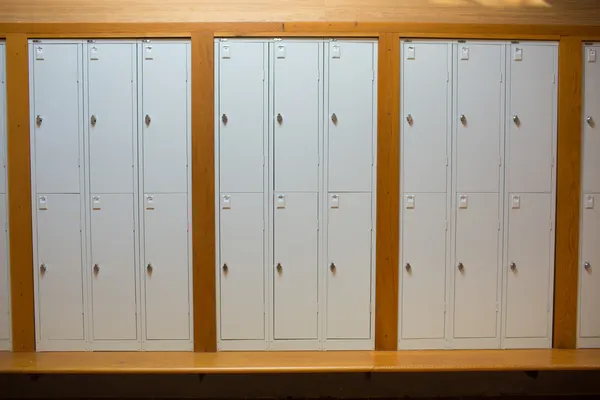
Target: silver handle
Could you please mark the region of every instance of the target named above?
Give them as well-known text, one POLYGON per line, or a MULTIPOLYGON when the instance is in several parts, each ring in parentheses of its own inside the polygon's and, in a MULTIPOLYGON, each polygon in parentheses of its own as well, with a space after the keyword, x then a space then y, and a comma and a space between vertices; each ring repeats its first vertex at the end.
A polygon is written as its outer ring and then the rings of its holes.
POLYGON ((463 125, 465 125, 467 121, 466 117, 463 113, 460 117, 460 120, 463 125))
POLYGON ((225 262, 225 264, 223 264, 222 268, 224 272, 228 272, 228 266, 225 262))
POLYGON ((226 125, 228 121, 228 118, 226 114, 223 114, 221 118, 223 124, 226 125))
POLYGON ((520 120, 518 114, 514 114, 513 116, 513 120, 515 124, 519 124, 520 120))
POLYGON ((151 263, 150 262, 147 266, 147 271, 148 273, 152 273, 153 271, 153 267, 151 263))
POLYGON ((511 264, 510 262, 510 268, 512 271, 516 271, 517 268, 516 263, 512 262, 511 264))
POLYGON ((97 121, 97 117, 94 115, 92 115, 91 118, 91 125, 94 126, 96 125, 97 121))
POLYGON ((409 114, 406 116, 406 120, 410 126, 411 125, 413 124, 413 118, 411 114, 409 114))
POLYGON ((151 121, 151 117, 147 114, 146 113, 145 120, 146 125, 150 125, 151 121))
POLYGON ((276 118, 278 123, 281 124, 282 124, 283 120, 283 118, 281 114, 279 112, 276 118))
POLYGON ((336 269, 336 265, 332 262, 330 265, 330 269, 333 273, 336 269))
POLYGON ((45 264, 41 264, 40 269, 41 272, 44 273, 47 271, 47 266, 45 264))
POLYGON ((36 123, 38 126, 42 126, 41 125, 43 121, 43 117, 39 115, 37 115, 36 118, 36 123))
POLYGON ((584 263, 584 267, 586 270, 590 270, 591 266, 590 262, 585 261, 587 262, 584 263))
POLYGON ((410 263, 406 263, 405 268, 406 271, 409 272, 411 271, 412 267, 410 263))
POLYGON ((281 263, 278 263, 276 267, 277 270, 280 274, 282 271, 282 267, 281 263))
POLYGON ((98 274, 100 269, 99 264, 95 264, 93 268, 94 273, 97 274, 98 274))
POLYGON ((463 263, 459 263, 458 265, 458 269, 461 273, 462 272, 464 271, 464 267, 463 263))
POLYGON ((331 117, 332 122, 335 124, 337 124, 338 120, 338 119, 335 113, 333 113, 331 117))
POLYGON ((590 116, 589 115, 586 119, 587 122, 590 126, 593 125, 593 118, 590 116))

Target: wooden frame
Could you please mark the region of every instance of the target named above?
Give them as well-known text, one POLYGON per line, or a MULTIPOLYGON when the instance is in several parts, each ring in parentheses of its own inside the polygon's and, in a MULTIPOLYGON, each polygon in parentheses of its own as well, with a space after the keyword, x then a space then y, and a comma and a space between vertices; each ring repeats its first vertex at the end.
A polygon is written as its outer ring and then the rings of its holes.
POLYGON ((27 40, 31 38, 152 38, 184 37, 192 39, 192 177, 193 215, 192 219, 194 292, 194 327, 195 351, 212 352, 216 350, 214 191, 214 122, 213 37, 374 37, 379 39, 378 108, 377 247, 375 343, 378 350, 397 350, 399 227, 399 122, 400 38, 543 40, 560 41, 558 155, 556 265, 554 320, 554 347, 574 348, 576 343, 581 142, 581 45, 584 39, 600 38, 600 26, 459 24, 436 23, 302 22, 260 22, 251 23, 0 23, 0 38, 6 38, 8 127, 8 190, 9 202, 13 345, 14 351, 35 351, 32 239, 30 189, 29 105, 27 40))

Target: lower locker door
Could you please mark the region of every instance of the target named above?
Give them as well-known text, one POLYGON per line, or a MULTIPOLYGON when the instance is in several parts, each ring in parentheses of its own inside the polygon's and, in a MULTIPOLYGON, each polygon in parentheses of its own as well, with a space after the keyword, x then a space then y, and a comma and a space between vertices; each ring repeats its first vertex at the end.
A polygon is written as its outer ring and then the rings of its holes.
POLYGON ((369 339, 371 322, 371 231, 372 215, 371 194, 367 193, 344 194, 329 194, 327 282, 327 309, 326 338, 331 339, 369 339), (337 206, 332 207, 333 201, 338 202, 337 206))
POLYGON ((445 335, 446 268, 447 242, 446 220, 447 206, 447 198, 445 193, 434 194, 414 194, 414 208, 408 208, 407 194, 404 197, 401 253, 403 258, 401 269, 401 285, 402 307, 400 311, 402 339, 443 339, 445 335))
POLYGON ((600 246, 600 211, 597 204, 600 204, 600 196, 585 195, 584 199, 590 196, 595 197, 595 208, 590 209, 584 208, 583 212, 582 243, 582 251, 580 263, 581 275, 580 337, 600 337, 600 246))
POLYGON ((145 248, 145 265, 143 273, 145 276, 146 340, 190 340, 190 307, 189 282, 188 215, 187 194, 160 194, 145 196, 144 244, 145 248))
POLYGON ((506 261, 509 266, 507 273, 506 304, 506 320, 505 337, 510 338, 546 338, 549 334, 549 288, 553 265, 552 260, 552 242, 550 226, 552 206, 551 194, 518 194, 520 201, 520 208, 513 208, 515 194, 511 193, 508 198, 509 204, 508 215, 508 257, 506 261))
POLYGON ((275 339, 318 339, 318 222, 318 193, 277 193, 275 201, 274 234, 274 265, 273 275, 274 285, 274 315, 273 319, 275 339))
POLYGON ((39 269, 37 302, 39 308, 40 336, 42 340, 84 340, 82 258, 81 217, 81 203, 79 194, 55 194, 53 195, 43 195, 46 199, 47 210, 37 210, 37 247, 39 264, 35 267, 39 269))
POLYGON ((9 303, 9 298, 10 294, 9 290, 8 259, 7 233, 5 229, 7 225, 7 209, 6 194, 0 194, 0 340, 6 340, 10 338, 9 303))
POLYGON ((497 323, 498 275, 500 248, 499 211, 499 195, 496 193, 458 194, 461 199, 466 200, 466 208, 461 208, 460 203, 456 212, 456 254, 454 262, 454 338, 493 338, 498 336, 497 323))
POLYGON ((260 193, 236 193, 221 195, 222 205, 224 196, 229 196, 230 202, 229 208, 221 207, 219 240, 220 256, 220 325, 221 339, 244 340, 263 340, 265 327, 264 320, 264 295, 264 195, 260 193))
POLYGON ((102 195, 92 195, 91 226, 91 261, 93 324, 93 340, 135 340, 137 336, 136 303, 135 253, 134 230, 134 200, 131 194, 107 194, 102 195))

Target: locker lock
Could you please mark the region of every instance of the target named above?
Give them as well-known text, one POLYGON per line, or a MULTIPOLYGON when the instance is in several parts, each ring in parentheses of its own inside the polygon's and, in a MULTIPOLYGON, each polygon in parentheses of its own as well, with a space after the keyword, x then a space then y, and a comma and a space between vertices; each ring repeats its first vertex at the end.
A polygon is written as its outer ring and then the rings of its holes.
POLYGON ((589 115, 586 119, 587 123, 591 126, 595 125, 594 124, 594 121, 592 117, 590 116, 589 115))
POLYGON ((410 263, 406 263, 405 268, 405 269, 407 272, 411 272, 412 268, 410 263))
POLYGON ((586 271, 589 271, 591 269, 591 265, 589 261, 588 263, 587 260, 584 264, 584 267, 586 271))
POLYGON ((467 120, 465 115, 463 113, 460 117, 460 120, 463 125, 466 125, 467 120))
POLYGON ((146 113, 145 120, 146 125, 150 125, 151 121, 151 117, 147 114, 146 113))
POLYGON ((47 266, 45 264, 41 264, 40 269, 41 272, 44 273, 47 271, 47 266))
POLYGON ((282 113, 278 113, 277 117, 276 118, 278 123, 281 124, 282 124, 283 120, 283 118, 281 114, 282 113))
POLYGON ((225 273, 229 272, 228 271, 228 266, 225 262, 225 264, 223 264, 222 268, 225 273))
POLYGON ((334 112, 331 117, 332 122, 335 124, 337 124, 338 120, 337 116, 334 112))
POLYGON ((461 272, 465 271, 464 270, 464 266, 462 262, 458 264, 458 270, 461 272))
POLYGON ((92 115, 91 118, 91 125, 94 126, 96 125, 97 121, 97 119, 95 115, 92 115))
POLYGON ((228 118, 226 114, 223 114, 221 118, 223 124, 226 125, 228 121, 228 118))
POLYGON ((150 275, 153 271, 153 267, 151 263, 150 262, 147 266, 147 271, 150 275))
POLYGON ((520 125, 520 119, 518 115, 519 114, 515 114, 514 116, 513 114, 513 120, 516 125, 520 125))
POLYGON ((336 268, 336 266, 333 262, 330 264, 330 268, 331 272, 335 272, 336 268))
POLYGON ((278 263, 276 267, 277 270, 280 274, 282 271, 282 267, 281 263, 278 263))
POLYGON ((516 263, 512 262, 510 265, 510 269, 514 272, 515 272, 517 268, 516 263))
POLYGON ((413 118, 411 114, 408 114, 406 117, 406 119, 409 125, 412 125, 413 123, 413 118))
POLYGON ((97 274, 98 274, 100 269, 99 264, 95 264, 93 268, 94 273, 97 274))
POLYGON ((36 123, 38 126, 42 126, 41 125, 43 121, 43 117, 39 115, 37 115, 36 119, 36 123))

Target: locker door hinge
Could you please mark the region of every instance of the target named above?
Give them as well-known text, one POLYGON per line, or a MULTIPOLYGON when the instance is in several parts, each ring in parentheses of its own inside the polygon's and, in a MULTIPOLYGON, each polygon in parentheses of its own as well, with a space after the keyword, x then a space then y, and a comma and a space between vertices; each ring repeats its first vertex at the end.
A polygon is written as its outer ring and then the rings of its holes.
POLYGON ((447 72, 447 82, 449 82, 450 78, 450 74, 448 70, 447 72))
POLYGON ((449 226, 448 221, 449 220, 445 220, 445 231, 449 230, 448 229, 448 224, 449 226))
POLYGON ((496 313, 500 312, 499 311, 499 304, 500 303, 496 302, 496 313))
POLYGON ((449 166, 449 158, 450 157, 446 156, 445 163, 446 166, 449 166))
POLYGON ((266 224, 264 219, 263 218, 262 225, 262 229, 264 233, 266 225, 266 224))
POLYGON ((374 162, 375 156, 376 155, 372 154, 372 159, 371 166, 374 166, 374 162))
POLYGON ((317 154, 317 165, 320 166, 320 154, 317 154))
POLYGON ((266 72, 263 68, 263 73, 262 78, 263 82, 265 81, 266 77, 266 72))
POLYGON ((552 232, 554 227, 554 222, 551 218, 550 222, 550 226, 549 228, 550 232, 552 232))
POLYGON ((444 313, 447 313, 447 302, 445 302, 444 305, 444 313))
POLYGON ((500 78, 500 83, 503 83, 503 73, 499 74, 501 75, 500 78))
POLYGON ((133 232, 135 232, 135 221, 136 220, 132 221, 132 224, 133 232))
POLYGON ((551 158, 551 167, 554 168, 555 164, 555 158, 553 155, 551 158))
POLYGON ((375 70, 372 70, 372 82, 375 82, 375 70))
POLYGON ((321 70, 317 69, 317 81, 320 81, 320 71, 321 70))
POLYGON ((503 157, 501 156, 499 156, 499 164, 500 168, 502 165, 502 161, 503 157))
POLYGON ((556 82, 556 74, 553 74, 553 82, 551 83, 555 84, 556 82))
POLYGON ((80 157, 78 157, 78 167, 80 167, 80 157))

